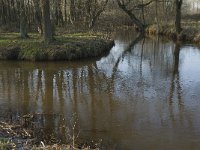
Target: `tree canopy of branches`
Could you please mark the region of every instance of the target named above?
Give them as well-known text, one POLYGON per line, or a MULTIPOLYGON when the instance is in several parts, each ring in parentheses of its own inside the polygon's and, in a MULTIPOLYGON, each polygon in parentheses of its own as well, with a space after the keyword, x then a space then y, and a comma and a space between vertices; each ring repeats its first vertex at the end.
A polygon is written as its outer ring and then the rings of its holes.
POLYGON ((0 26, 5 26, 8 28, 13 27, 17 28, 20 33, 22 38, 28 38, 28 32, 30 28, 35 31, 37 30, 46 37, 49 37, 53 34, 48 30, 52 30, 53 26, 64 26, 69 24, 82 26, 84 25, 88 28, 93 28, 100 15, 104 12, 108 2, 108 0, 0 0, 0 26))
POLYGON ((186 0, 119 0, 50 0, 46 1, 42 0, 0 0, 0 26, 5 28, 10 31, 19 31, 21 38, 28 38, 28 31, 39 31, 39 33, 45 37, 48 35, 50 39, 51 39, 54 32, 48 30, 52 30, 56 27, 66 27, 73 26, 76 28, 78 27, 86 29, 90 29, 94 28, 98 21, 102 24, 104 24, 104 21, 108 23, 113 25, 117 22, 122 24, 124 23, 119 21, 124 19, 125 14, 132 22, 140 32, 144 33, 146 27, 150 24, 156 24, 159 31, 160 26, 171 23, 173 22, 177 33, 181 33, 181 16, 190 10, 189 7, 197 9, 196 4, 192 5, 186 0), (111 18, 105 18, 109 16, 111 18), (116 22, 113 20, 117 20, 116 22))

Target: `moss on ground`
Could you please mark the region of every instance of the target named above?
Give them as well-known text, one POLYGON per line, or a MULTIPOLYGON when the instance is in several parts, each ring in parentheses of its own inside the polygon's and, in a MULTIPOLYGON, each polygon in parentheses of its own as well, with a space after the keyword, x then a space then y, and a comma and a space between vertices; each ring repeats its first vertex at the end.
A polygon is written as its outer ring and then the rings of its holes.
POLYGON ((56 36, 55 37, 56 40, 52 43, 50 44, 46 44, 42 42, 42 38, 37 34, 30 34, 30 38, 28 39, 20 39, 18 33, 1 33, 0 36, 0 59, 25 60, 35 60, 33 61, 42 60, 70 60, 86 58, 93 57, 97 57, 101 55, 110 50, 114 43, 113 41, 101 38, 101 34, 83 33, 77 33, 64 35, 56 36))

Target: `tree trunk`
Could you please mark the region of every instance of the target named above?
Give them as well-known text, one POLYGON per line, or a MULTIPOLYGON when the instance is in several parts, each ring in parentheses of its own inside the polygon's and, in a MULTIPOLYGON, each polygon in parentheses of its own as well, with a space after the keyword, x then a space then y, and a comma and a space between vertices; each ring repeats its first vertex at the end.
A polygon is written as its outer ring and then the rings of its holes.
POLYGON ((0 25, 4 24, 3 23, 3 2, 0 0, 0 25))
POLYGON ((42 15, 39 2, 38 0, 33 0, 35 12, 35 20, 38 28, 38 32, 42 35, 43 34, 42 19, 42 15))
POLYGON ((28 38, 27 29, 27 20, 25 12, 25 9, 24 0, 20 0, 20 37, 24 39, 27 38, 28 38))
POLYGON ((43 35, 44 41, 48 43, 53 41, 52 25, 51 24, 50 15, 49 0, 41 0, 42 4, 41 2, 42 6, 42 10, 43 26, 43 35))
POLYGON ((140 20, 136 18, 136 16, 127 10, 125 12, 127 13, 133 22, 139 29, 140 32, 143 33, 145 32, 145 26, 142 22, 141 20, 140 22, 140 20))
POLYGON ((181 28, 181 14, 182 0, 176 0, 176 13, 175 24, 176 32, 179 34, 180 33, 182 29, 181 28))
POLYGON ((66 24, 67 20, 67 0, 64 0, 64 21, 66 24))
POLYGON ((2 10, 1 15, 2 19, 0 20, 2 20, 2 24, 5 25, 7 22, 6 17, 6 13, 5 2, 2 0, 2 10))
POLYGON ((155 3, 155 19, 157 27, 156 32, 159 33, 160 29, 160 23, 158 19, 158 0, 156 0, 155 3))
POLYGON ((130 18, 133 22, 139 29, 139 30, 143 35, 145 31, 145 25, 141 22, 143 21, 141 21, 136 17, 134 13, 132 13, 132 11, 127 9, 124 3, 121 3, 120 0, 117 0, 118 4, 118 5, 130 18))
POLYGON ((76 14, 75 5, 75 1, 74 0, 70 0, 70 22, 73 24, 76 19, 76 14))
POLYGON ((57 16, 56 21, 57 25, 62 26, 63 26, 63 15, 62 10, 61 6, 62 8, 61 0, 57 0, 56 5, 56 18, 57 16))

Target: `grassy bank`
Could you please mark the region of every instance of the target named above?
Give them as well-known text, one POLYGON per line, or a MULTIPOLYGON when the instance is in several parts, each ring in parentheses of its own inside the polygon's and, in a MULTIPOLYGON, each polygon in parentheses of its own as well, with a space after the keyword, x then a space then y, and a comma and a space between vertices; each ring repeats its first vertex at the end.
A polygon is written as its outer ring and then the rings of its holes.
POLYGON ((42 42, 42 38, 37 34, 29 34, 31 38, 24 40, 19 38, 19 34, 17 33, 0 33, 0 59, 23 60, 31 60, 35 61, 48 60, 70 60, 81 59, 85 58, 98 57, 104 54, 109 51, 114 44, 114 42, 110 40, 102 38, 102 35, 99 33, 94 34, 90 33, 79 33, 67 34, 56 36, 55 37, 56 40, 52 43, 50 44, 46 44, 42 42))
POLYGON ((173 40, 183 42, 189 42, 197 44, 200 44, 200 24, 195 22, 194 23, 192 22, 189 23, 185 22, 186 23, 182 23, 182 30, 180 34, 177 34, 175 31, 174 25, 163 25, 158 27, 157 25, 153 25, 149 26, 146 30, 147 35, 160 35, 165 36, 173 40))

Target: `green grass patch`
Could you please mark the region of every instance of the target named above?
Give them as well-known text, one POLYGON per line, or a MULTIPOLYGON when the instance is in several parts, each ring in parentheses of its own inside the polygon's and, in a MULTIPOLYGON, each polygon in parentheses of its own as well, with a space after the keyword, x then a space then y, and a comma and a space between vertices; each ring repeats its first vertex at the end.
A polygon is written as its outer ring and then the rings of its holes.
POLYGON ((96 33, 96 34, 88 32, 89 33, 81 33, 67 34, 56 36, 55 37, 56 40, 52 43, 51 44, 47 44, 43 42, 41 36, 37 34, 29 34, 30 38, 26 39, 20 39, 18 33, 1 33, 0 36, 0 59, 8 59, 31 60, 69 60, 85 58, 90 57, 96 57, 104 53, 104 52, 109 50, 113 45, 113 41, 101 38, 101 34, 100 33, 96 33))
POLYGON ((9 139, 4 138, 0 138, 0 150, 5 150, 12 149, 14 145, 15 144, 11 143, 9 139))

